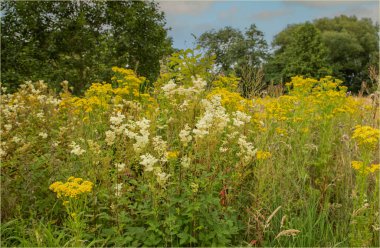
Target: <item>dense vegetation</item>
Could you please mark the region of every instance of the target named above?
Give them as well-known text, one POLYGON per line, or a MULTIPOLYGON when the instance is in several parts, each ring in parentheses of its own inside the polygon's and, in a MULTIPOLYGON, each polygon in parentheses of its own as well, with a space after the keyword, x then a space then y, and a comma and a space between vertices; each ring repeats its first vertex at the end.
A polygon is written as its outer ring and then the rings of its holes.
POLYGON ((76 94, 82 93, 94 81, 110 80, 112 73, 110 67, 115 66, 125 67, 127 65, 141 75, 145 76, 152 82, 157 78, 160 68, 159 60, 171 52, 171 41, 168 37, 163 13, 158 11, 157 3, 142 1, 1 1, 1 10, 4 15, 1 19, 2 32, 1 39, 1 80, 11 90, 17 88, 19 84, 29 80, 45 80, 53 87, 57 87, 64 80, 68 80, 70 85, 74 87, 76 94))
POLYGON ((73 96, 65 82, 61 93, 57 95, 41 82, 24 84, 13 94, 3 94, 1 99, 2 131, 1 153, 2 159, 1 181, 2 211, 1 246, 246 246, 379 246, 379 164, 378 155, 380 131, 377 105, 368 99, 346 96, 346 89, 340 81, 328 76, 319 80, 295 76, 287 85, 288 94, 277 97, 246 99, 240 96, 237 78, 226 76, 212 77, 208 71, 212 66, 211 61, 186 50, 171 57, 150 93, 144 91, 145 78, 136 76, 132 70, 114 67, 112 82, 92 84, 82 97, 73 96))
POLYGON ((112 246, 184 246, 188 247, 223 246, 380 246, 380 159, 379 76, 377 71, 379 54, 377 27, 368 19, 342 16, 331 19, 324 18, 308 23, 290 25, 276 36, 271 48, 265 41, 263 33, 253 24, 243 31, 231 27, 205 32, 196 40, 200 50, 173 50, 165 25, 165 20, 156 3, 141 1, 2 1, 2 12, 0 109, 1 209, 1 246, 47 246, 51 247, 112 246))
MULTIPOLYGON (((1 69, 2 83, 12 91, 25 81, 46 80, 52 88, 59 88, 59 84, 64 80, 68 80, 76 95, 81 94, 94 81, 109 81, 112 73, 110 69, 113 65, 131 69, 148 79, 151 86, 158 76, 160 68, 160 61, 165 59, 175 49, 171 47, 171 40, 167 35, 167 31, 164 14, 160 11, 158 3, 143 1, 1 1, 1 10, 3 14, 1 20, 2 29, 1 44, 1 69)), ((374 86, 368 71, 369 67, 378 68, 379 54, 378 24, 374 24, 371 19, 359 19, 355 17, 340 16, 333 18, 323 18, 315 20, 311 23, 292 24, 276 35, 270 47, 265 40, 263 32, 253 24, 243 31, 230 27, 207 31, 197 38, 196 43, 202 48, 202 52, 210 57, 215 56, 215 66, 214 71, 228 75, 232 73, 241 79, 242 86, 249 89, 255 78, 262 77, 265 85, 286 83, 293 76, 301 75, 319 78, 330 75, 343 80, 343 84, 351 91, 358 92, 364 83, 370 91, 374 86)), ((250 97, 245 92, 243 97, 250 97)))

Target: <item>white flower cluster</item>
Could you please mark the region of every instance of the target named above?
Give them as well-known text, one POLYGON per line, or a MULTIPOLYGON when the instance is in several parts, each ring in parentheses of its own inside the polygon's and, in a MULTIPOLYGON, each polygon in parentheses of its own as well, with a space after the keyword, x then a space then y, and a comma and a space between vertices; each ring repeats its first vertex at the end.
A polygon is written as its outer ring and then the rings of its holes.
POLYGON ((85 154, 85 150, 83 149, 81 149, 81 147, 73 141, 69 146, 72 150, 71 149, 71 153, 76 155, 79 156, 83 154, 84 152, 85 154))
POLYGON ((117 133, 118 134, 120 135, 126 127, 126 124, 122 124, 125 118, 125 116, 119 112, 117 112, 116 115, 114 115, 110 117, 110 121, 111 125, 110 126, 111 130, 106 131, 106 136, 105 140, 108 146, 109 145, 110 146, 114 144, 116 137, 117 133))
POLYGON ((239 127, 245 124, 245 123, 249 123, 251 117, 246 114, 245 113, 240 111, 237 111, 233 113, 233 118, 232 118, 234 126, 239 127))
POLYGON ((131 120, 127 123, 123 123, 125 116, 119 112, 115 115, 110 117, 111 127, 110 125, 111 130, 106 131, 106 141, 108 145, 114 144, 117 135, 124 135, 131 139, 135 140, 135 144, 133 144, 133 147, 136 152, 140 152, 148 145, 149 141, 149 134, 150 121, 144 118, 141 120, 135 122, 131 120))
POLYGON ((166 162, 167 160, 167 142, 163 140, 161 136, 155 136, 153 139, 153 148, 158 154, 161 158, 161 162, 166 162))
POLYGON ((186 124, 184 129, 180 131, 179 136, 181 141, 185 147, 187 146, 190 141, 191 143, 192 138, 191 133, 191 129, 188 124, 186 124))
POLYGON ((145 166, 145 169, 143 169, 147 172, 153 171, 154 170, 154 166, 158 161, 159 160, 152 155, 148 153, 144 154, 146 155, 142 155, 139 157, 143 160, 139 163, 144 166, 145 166))
POLYGON ((203 100, 202 102, 205 108, 205 112, 202 118, 197 122, 196 127, 193 131, 196 138, 202 138, 206 135, 208 135, 211 129, 217 132, 223 130, 227 125, 229 121, 229 117, 225 109, 221 104, 221 97, 218 95, 212 98, 211 101, 203 100))
POLYGON ((238 144, 240 148, 240 152, 236 155, 241 156, 242 156, 242 160, 244 164, 246 164, 253 160, 256 154, 257 150, 258 149, 255 149, 252 143, 247 141, 245 136, 243 135, 241 135, 238 140, 238 144))
POLYGON ((181 165, 185 168, 189 168, 191 163, 191 159, 187 156, 186 155, 182 157, 181 160, 181 165))
POLYGON ((131 121, 127 126, 129 128, 125 128, 124 133, 125 135, 131 139, 133 139, 137 142, 133 145, 134 150, 139 153, 140 152, 148 145, 149 141, 149 134, 150 136, 149 130, 150 124, 150 120, 143 118, 142 120, 134 122, 131 121), (137 132, 133 132, 138 128, 140 130, 137 132))
POLYGON ((40 132, 39 135, 41 137, 44 139, 46 139, 48 136, 48 134, 44 132, 40 132))
POLYGON ((8 145, 7 147, 6 142, 1 142, 0 145, 1 143, 0 150, 0 158, 5 157, 7 154, 6 150, 8 149, 8 145))
POLYGON ((124 163, 119 163, 115 164, 116 169, 120 172, 124 170, 126 166, 126 164, 124 163))
POLYGON ((164 94, 166 97, 170 97, 177 94, 190 97, 200 93, 204 91, 207 84, 208 83, 201 78, 199 77, 194 78, 193 76, 192 81, 193 85, 190 87, 185 88, 184 86, 179 86, 172 80, 171 80, 161 88, 163 90, 164 94))
POLYGON ((154 166, 159 160, 152 155, 148 153, 144 154, 146 155, 142 155, 139 157, 143 160, 139 163, 145 167, 144 170, 147 172, 151 172, 153 171, 158 183, 162 186, 164 186, 168 179, 171 175, 164 172, 162 170, 159 166, 154 166))

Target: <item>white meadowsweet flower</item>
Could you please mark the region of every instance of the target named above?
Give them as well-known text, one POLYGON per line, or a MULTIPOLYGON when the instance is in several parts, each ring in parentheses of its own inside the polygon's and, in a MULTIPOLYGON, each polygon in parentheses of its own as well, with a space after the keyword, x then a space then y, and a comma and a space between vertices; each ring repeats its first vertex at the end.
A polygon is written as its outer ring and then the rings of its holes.
POLYGON ((191 159, 187 156, 183 156, 181 159, 181 165, 185 168, 189 168, 191 163, 191 159))
POLYGON ((13 142, 17 144, 21 142, 23 140, 17 136, 14 136, 12 139, 13 142))
POLYGON ((116 136, 114 132, 110 130, 109 130, 105 132, 106 136, 105 140, 108 146, 109 144, 109 146, 113 145, 115 140, 116 136))
POLYGON ((244 164, 248 163, 254 159, 257 151, 257 149, 255 149, 252 143, 246 141, 246 137, 243 135, 241 135, 238 140, 238 144, 240 148, 240 152, 237 154, 240 156, 242 156, 242 160, 244 164))
POLYGON ((190 141, 191 143, 192 138, 191 133, 191 129, 188 124, 186 124, 184 129, 180 131, 179 135, 181 142, 185 145, 183 146, 187 146, 190 141))
POLYGON ((123 171, 125 169, 126 165, 125 163, 119 163, 115 164, 115 166, 119 172, 123 171))
POLYGON ((162 89, 164 92, 165 96, 170 96, 174 94, 175 94, 175 90, 177 86, 174 82, 175 81, 171 80, 169 82, 162 87, 162 89))
POLYGON ((197 122, 196 127, 193 131, 196 138, 202 138, 211 132, 210 131, 214 132, 218 132, 223 130, 227 126, 229 119, 229 117, 225 109, 221 104, 221 97, 218 95, 213 97, 210 101, 208 100, 203 100, 202 103, 205 108, 205 112, 201 119, 197 122))
POLYGON ((4 127, 6 130, 6 131, 10 131, 12 129, 12 125, 10 124, 5 124, 4 127))
POLYGON ((156 152, 161 156, 164 156, 167 150, 167 142, 163 140, 161 136, 155 136, 153 139, 153 147, 156 152))
POLYGON ((44 113, 42 112, 40 112, 36 114, 37 118, 42 119, 44 118, 44 113))
POLYGON ((240 111, 237 111, 233 113, 233 125, 237 127, 239 127, 250 121, 251 117, 246 114, 245 113, 240 111))
POLYGON ((122 194, 122 189, 123 183, 119 183, 117 184, 116 184, 114 188, 115 192, 115 196, 120 197, 122 194))
POLYGON ((205 86, 206 88, 207 82, 203 80, 203 79, 199 77, 195 78, 193 76, 192 80, 193 78, 193 86, 196 91, 200 91, 204 90, 205 86))
POLYGON ((148 153, 144 154, 146 155, 142 155, 139 157, 143 160, 139 163, 144 166, 145 166, 145 171, 149 172, 154 170, 154 168, 153 166, 159 161, 155 157, 148 153))
POLYGON ((110 119, 110 123, 115 126, 119 126, 123 121, 125 118, 125 116, 119 112, 118 112, 116 116, 111 116, 110 119))
POLYGON ((81 149, 81 147, 73 141, 69 146, 71 149, 72 147, 71 153, 78 156, 83 155, 81 154, 85 153, 85 150, 83 149, 81 149))
POLYGON ((167 181, 168 179, 171 175, 164 172, 157 172, 156 174, 158 183, 161 185, 164 185, 167 181))
POLYGON ((44 132, 40 132, 39 135, 41 137, 44 139, 46 139, 48 136, 48 134, 44 132))

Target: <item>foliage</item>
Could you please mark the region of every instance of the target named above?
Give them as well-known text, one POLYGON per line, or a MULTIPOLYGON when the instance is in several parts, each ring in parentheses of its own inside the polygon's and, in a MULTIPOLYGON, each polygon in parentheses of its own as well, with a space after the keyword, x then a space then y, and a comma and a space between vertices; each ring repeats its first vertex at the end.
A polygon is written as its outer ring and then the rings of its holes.
POLYGON ((263 34, 260 30, 257 29, 256 25, 252 24, 249 28, 246 29, 244 33, 231 27, 226 27, 217 31, 213 30, 203 33, 198 39, 197 43, 205 50, 207 54, 212 54, 216 57, 215 61, 217 66, 221 68, 221 73, 228 74, 233 71, 238 75, 240 75, 240 68, 245 65, 245 66, 256 67, 262 64, 262 63, 266 58, 268 54, 268 47, 263 34))
POLYGON ((349 90, 358 91, 363 81, 370 82, 368 70, 370 66, 378 67, 379 53, 379 49, 378 24, 374 24, 370 19, 359 19, 355 16, 349 17, 343 15, 338 17, 317 19, 310 23, 290 25, 282 31, 276 35, 272 45, 275 49, 273 57, 266 66, 267 80, 286 81, 288 77, 296 75, 308 75, 317 77, 324 75, 329 74, 344 81, 345 86, 349 86, 349 90), (303 42, 294 42, 296 36, 300 38, 304 36, 303 42), (322 68, 328 69, 323 73, 322 68), (301 63, 300 67, 297 63, 301 63))
POLYGON ((167 31, 164 27, 165 22, 163 13, 158 11, 157 4, 151 2, 135 1, 12 1, 1 1, 2 16, 1 21, 2 29, 1 44, 2 82, 11 90, 16 89, 20 83, 26 80, 45 80, 53 87, 58 87, 62 81, 67 80, 74 88, 76 94, 82 93, 85 88, 95 81, 109 80, 111 76, 110 67, 115 66, 123 67, 127 65, 139 74, 143 75, 153 82, 159 74, 159 60, 170 52, 171 42, 167 37, 167 31))
POLYGON ((269 70, 269 75, 271 75, 271 70, 275 75, 272 74, 272 79, 283 82, 288 80, 294 76, 301 75, 320 78, 330 73, 330 69, 327 62, 327 50, 325 46, 322 42, 321 34, 314 26, 313 24, 307 23, 301 25, 291 26, 286 29, 276 37, 273 43, 278 47, 274 54, 274 55, 268 66, 269 70))
POLYGON ((257 98, 248 100, 237 94, 237 79, 233 77, 212 77, 208 67, 210 61, 189 51, 182 51, 170 58, 153 91, 147 86, 145 78, 137 76, 132 70, 114 67, 112 81, 102 83, 95 83, 80 97, 72 96, 67 83, 63 83, 63 91, 58 95, 41 82, 23 84, 14 94, 6 94, 6 88, 2 86, 1 113, 4 118, 1 124, 1 220, 1 246, 247 246, 379 246, 378 228, 379 172, 376 160, 379 136, 379 119, 373 118, 373 113, 380 110, 366 99, 346 96, 347 89, 340 81, 328 76, 320 79, 294 77, 286 84, 289 94, 278 97, 257 98), (60 194, 60 198, 48 188, 60 194))

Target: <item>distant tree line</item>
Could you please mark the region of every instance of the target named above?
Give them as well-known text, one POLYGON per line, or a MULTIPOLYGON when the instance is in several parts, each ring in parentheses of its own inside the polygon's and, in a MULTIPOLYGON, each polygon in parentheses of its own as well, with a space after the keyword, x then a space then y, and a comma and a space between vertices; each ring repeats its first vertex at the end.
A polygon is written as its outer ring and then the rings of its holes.
POLYGON ((293 76, 300 75, 318 78, 329 75, 342 79, 349 90, 358 91, 363 82, 370 82, 368 67, 378 68, 379 58, 379 25, 373 23, 371 19, 359 19, 354 16, 349 17, 343 15, 335 18, 324 18, 300 24, 290 25, 274 37, 272 44, 272 53, 268 52, 268 45, 264 39, 264 35, 255 25, 251 25, 244 34, 239 30, 230 27, 226 27, 217 31, 213 30, 203 33, 196 42, 209 54, 215 55, 217 64, 223 73, 234 73, 238 76, 243 76, 247 69, 263 68, 267 83, 271 82, 275 84, 286 82, 293 76))
MULTIPOLYGON (((93 82, 110 80, 112 66, 129 67, 152 82, 156 80, 160 71, 160 61, 175 50, 167 31, 164 13, 160 11, 158 3, 145 1, 1 1, 1 83, 11 89, 17 88, 19 84, 27 80, 44 80, 54 87, 64 80, 68 80, 77 95, 93 82)), ((355 17, 340 16, 340 17, 318 19, 312 22, 290 25, 274 37, 270 47, 264 39, 264 33, 253 24, 243 31, 230 27, 204 32, 196 41, 206 55, 214 56, 218 73, 234 74, 242 79, 242 88, 247 89, 252 88, 251 84, 258 78, 268 84, 278 84, 288 81, 292 76, 301 75, 318 78, 329 74, 343 80, 350 90, 358 91, 363 81, 370 82, 368 69, 371 65, 378 69, 379 55, 379 26, 368 19, 359 19, 355 17)))

